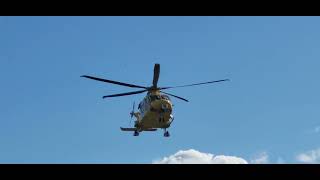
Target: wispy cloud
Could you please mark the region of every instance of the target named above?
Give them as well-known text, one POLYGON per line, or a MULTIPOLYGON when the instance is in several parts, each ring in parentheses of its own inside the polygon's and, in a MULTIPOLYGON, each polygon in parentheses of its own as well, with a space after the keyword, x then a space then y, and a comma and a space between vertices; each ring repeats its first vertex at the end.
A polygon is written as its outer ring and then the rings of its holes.
POLYGON ((284 164, 285 162, 285 160, 280 157, 277 159, 277 164, 284 164))
POLYGON ((320 126, 318 126, 314 128, 314 133, 320 133, 320 126))
POLYGON ((260 153, 257 155, 252 159, 251 159, 250 163, 255 164, 264 164, 269 163, 269 157, 267 153, 265 152, 261 152, 263 153, 260 153))
POLYGON ((311 128, 306 131, 306 133, 311 134, 318 134, 319 133, 320 135, 320 126, 316 126, 312 128, 311 128))
POLYGON ((190 150, 181 150, 174 154, 167 157, 165 157, 159 160, 153 161, 154 164, 248 164, 248 162, 244 159, 239 157, 233 156, 219 155, 215 155, 208 153, 199 152, 199 151, 192 149, 188 149, 190 150))
POLYGON ((300 154, 296 156, 296 158, 299 162, 306 163, 311 163, 309 164, 316 163, 320 163, 320 148, 312 150, 311 150, 300 154))

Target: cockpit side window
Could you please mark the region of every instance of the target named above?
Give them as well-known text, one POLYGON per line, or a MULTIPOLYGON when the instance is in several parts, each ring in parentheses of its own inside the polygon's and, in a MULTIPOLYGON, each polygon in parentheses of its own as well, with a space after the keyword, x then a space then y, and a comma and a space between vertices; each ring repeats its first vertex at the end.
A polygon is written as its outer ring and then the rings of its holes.
POLYGON ((166 95, 161 95, 161 98, 166 100, 170 100, 170 98, 166 95))

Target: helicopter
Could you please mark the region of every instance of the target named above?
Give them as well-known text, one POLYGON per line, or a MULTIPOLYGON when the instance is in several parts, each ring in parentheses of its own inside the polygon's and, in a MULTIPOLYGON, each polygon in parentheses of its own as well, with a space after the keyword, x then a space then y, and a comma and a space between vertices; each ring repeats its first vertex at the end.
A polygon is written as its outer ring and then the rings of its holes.
POLYGON ((146 96, 143 99, 138 106, 138 111, 134 113, 135 105, 135 101, 133 104, 133 110, 130 112, 131 120, 134 116, 136 119, 134 122, 134 127, 128 128, 120 127, 121 131, 129 131, 133 132, 133 136, 139 136, 139 133, 146 131, 156 131, 159 129, 164 129, 164 137, 169 137, 170 135, 168 129, 171 125, 174 119, 173 112, 173 106, 174 106, 170 97, 172 97, 188 102, 190 102, 186 99, 163 91, 163 90, 175 88, 193 86, 205 84, 214 83, 225 81, 229 81, 229 79, 225 79, 192 84, 186 85, 176 86, 158 87, 158 83, 160 72, 160 64, 155 62, 154 68, 152 85, 148 87, 116 81, 85 75, 80 76, 82 77, 102 82, 109 83, 132 88, 139 88, 143 90, 117 94, 103 96, 103 98, 107 98, 125 96, 143 93, 147 92, 146 96))

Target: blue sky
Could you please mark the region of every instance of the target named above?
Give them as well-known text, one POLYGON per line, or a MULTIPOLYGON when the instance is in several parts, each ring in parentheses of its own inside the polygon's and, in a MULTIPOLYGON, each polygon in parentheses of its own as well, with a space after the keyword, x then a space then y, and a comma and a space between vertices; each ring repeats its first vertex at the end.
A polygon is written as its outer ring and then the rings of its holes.
POLYGON ((318 78, 320 77, 320 17, 207 17, 0 17, 0 99, 0 163, 148 163, 181 150, 194 149, 203 152, 241 157, 248 160, 260 152, 267 152, 271 163, 276 162, 279 157, 287 163, 296 163, 298 154, 319 148, 319 133, 316 129, 320 127, 320 86, 318 78), (101 99, 105 95, 136 90, 128 88, 80 78, 83 74, 146 86, 151 85, 154 63, 160 63, 161 67, 159 86, 173 86, 228 78, 232 81, 208 85, 173 89, 166 91, 187 98, 189 103, 173 98, 175 120, 170 129, 171 138, 163 138, 163 131, 145 132, 136 137, 127 132, 121 132, 119 126, 129 126, 131 108, 133 101, 139 102, 145 94, 109 99, 101 99))

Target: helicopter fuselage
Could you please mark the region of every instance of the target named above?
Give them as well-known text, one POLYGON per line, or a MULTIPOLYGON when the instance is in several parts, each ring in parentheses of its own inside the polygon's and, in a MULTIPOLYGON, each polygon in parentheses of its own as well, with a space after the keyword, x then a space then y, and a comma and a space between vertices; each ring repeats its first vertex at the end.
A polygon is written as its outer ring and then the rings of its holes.
POLYGON ((146 97, 141 101, 138 107, 139 111, 139 112, 135 113, 135 117, 138 119, 135 122, 135 128, 136 128, 140 131, 156 128, 168 128, 172 122, 173 120, 172 109, 173 111, 173 105, 169 97, 156 91, 154 92, 148 93, 146 97))

